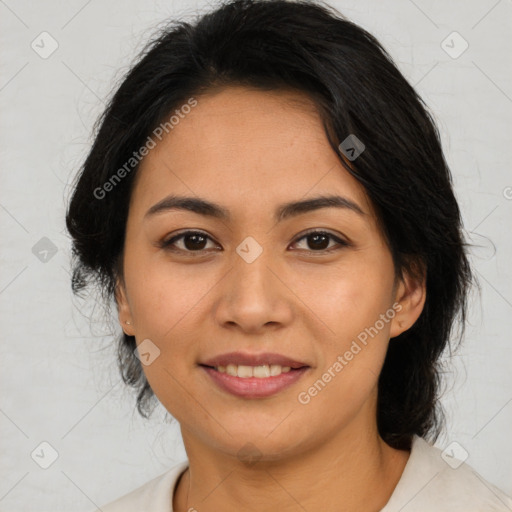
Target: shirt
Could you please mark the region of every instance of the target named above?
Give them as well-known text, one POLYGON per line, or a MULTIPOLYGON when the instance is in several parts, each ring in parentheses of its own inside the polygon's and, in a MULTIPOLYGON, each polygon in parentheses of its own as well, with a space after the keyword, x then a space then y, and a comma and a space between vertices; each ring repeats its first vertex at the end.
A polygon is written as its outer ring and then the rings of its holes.
MULTIPOLYGON (((388 502, 380 512, 512 512, 512 499, 482 477, 467 464, 447 457, 443 459, 441 450, 429 444, 422 438, 414 436, 412 441, 411 452, 401 477, 388 502)), ((177 481, 188 466, 188 461, 184 461, 133 491, 101 508, 101 512, 173 512, 173 496, 177 481)))

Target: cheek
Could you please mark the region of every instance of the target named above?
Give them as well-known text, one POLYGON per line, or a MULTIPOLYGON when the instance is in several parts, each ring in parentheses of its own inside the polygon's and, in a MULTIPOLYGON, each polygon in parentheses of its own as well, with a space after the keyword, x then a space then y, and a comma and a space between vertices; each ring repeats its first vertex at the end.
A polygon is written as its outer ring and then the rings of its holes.
MULTIPOLYGON (((184 412, 190 410, 189 384, 195 361, 194 340, 197 336, 198 323, 197 312, 209 291, 215 283, 215 279, 193 269, 193 265, 180 267, 158 260, 150 256, 143 261, 140 257, 126 258, 125 277, 127 291, 130 298, 130 307, 136 328, 137 345, 148 339, 158 347, 158 355, 149 365, 143 365, 143 371, 154 393, 172 415, 180 421, 184 412)), ((204 421, 197 418, 202 414, 201 410, 194 410, 195 421, 204 421)))
MULTIPOLYGON (((307 297, 311 307, 318 315, 331 329, 333 335, 342 341, 356 336, 363 330, 373 325, 391 306, 393 289, 394 275, 391 261, 383 254, 380 258, 361 256, 357 256, 327 272, 319 272, 315 275, 311 275, 302 281, 303 290, 302 295, 307 297)), ((386 330, 390 326, 386 323, 386 330)))
POLYGON ((304 389, 305 393, 304 400, 315 399, 313 407, 328 408, 341 400, 347 406, 337 411, 342 415, 349 414, 363 404, 376 385, 387 351, 391 322, 395 311, 391 308, 394 277, 392 261, 385 253, 369 257, 360 254, 345 265, 338 267, 326 276, 317 275, 314 281, 304 283, 304 294, 310 286, 311 307, 329 328, 329 336, 322 338, 322 347, 319 367, 308 383, 313 388, 304 389))
POLYGON ((200 265, 172 265, 161 258, 151 257, 142 262, 139 258, 127 258, 126 265, 126 282, 128 294, 130 298, 130 307, 137 329, 137 335, 162 340, 168 336, 173 329, 179 330, 181 326, 186 323, 188 316, 193 315, 194 309, 200 306, 202 300, 214 286, 216 280, 212 273, 200 270, 200 265))
POLYGON ((318 367, 300 390, 301 394, 296 397, 300 405, 316 425, 317 429, 338 429, 340 424, 348 424, 358 413, 365 404, 369 405, 368 413, 374 405, 370 397, 375 396, 378 379, 387 351, 389 339, 389 330, 394 313, 390 308, 389 300, 392 283, 386 283, 386 279, 377 279, 377 275, 369 272, 364 277, 350 274, 340 275, 326 283, 324 291, 314 296, 315 304, 311 308, 322 312, 322 320, 330 327, 329 336, 322 338, 318 367))

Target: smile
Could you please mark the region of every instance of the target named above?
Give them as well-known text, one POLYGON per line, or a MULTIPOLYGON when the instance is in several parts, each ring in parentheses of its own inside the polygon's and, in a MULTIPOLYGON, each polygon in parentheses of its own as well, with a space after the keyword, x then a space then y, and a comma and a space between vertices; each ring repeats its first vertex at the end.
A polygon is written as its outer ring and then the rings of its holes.
POLYGON ((242 398, 249 399, 264 398, 273 396, 283 391, 299 381, 302 377, 311 367, 306 366, 298 368, 283 367, 279 365, 265 365, 251 366, 230 364, 225 367, 221 366, 215 367, 200 365, 202 369, 219 389, 232 395, 242 398))

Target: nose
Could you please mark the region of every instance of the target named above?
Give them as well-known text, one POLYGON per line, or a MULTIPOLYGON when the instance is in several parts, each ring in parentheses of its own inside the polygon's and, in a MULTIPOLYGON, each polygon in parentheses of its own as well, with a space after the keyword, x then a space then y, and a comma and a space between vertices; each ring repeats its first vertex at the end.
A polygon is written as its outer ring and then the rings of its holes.
POLYGON ((217 323, 223 327, 238 328, 246 333, 258 333, 270 328, 277 329, 289 324, 292 320, 294 311, 292 298, 293 294, 287 286, 285 276, 281 275, 276 264, 271 261, 271 252, 264 250, 254 261, 248 262, 236 253, 233 258, 233 266, 221 282, 217 290, 218 296, 214 310, 217 323))

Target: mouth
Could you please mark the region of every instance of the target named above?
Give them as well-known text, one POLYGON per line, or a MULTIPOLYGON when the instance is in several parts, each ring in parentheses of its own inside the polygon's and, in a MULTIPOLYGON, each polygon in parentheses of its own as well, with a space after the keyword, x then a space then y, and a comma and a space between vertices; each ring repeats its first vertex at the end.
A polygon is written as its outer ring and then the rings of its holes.
POLYGON ((289 387, 298 381, 311 367, 304 363, 276 354, 254 354, 232 353, 219 356, 199 364, 204 371, 217 386, 221 390, 235 396, 248 399, 269 397, 289 387))

